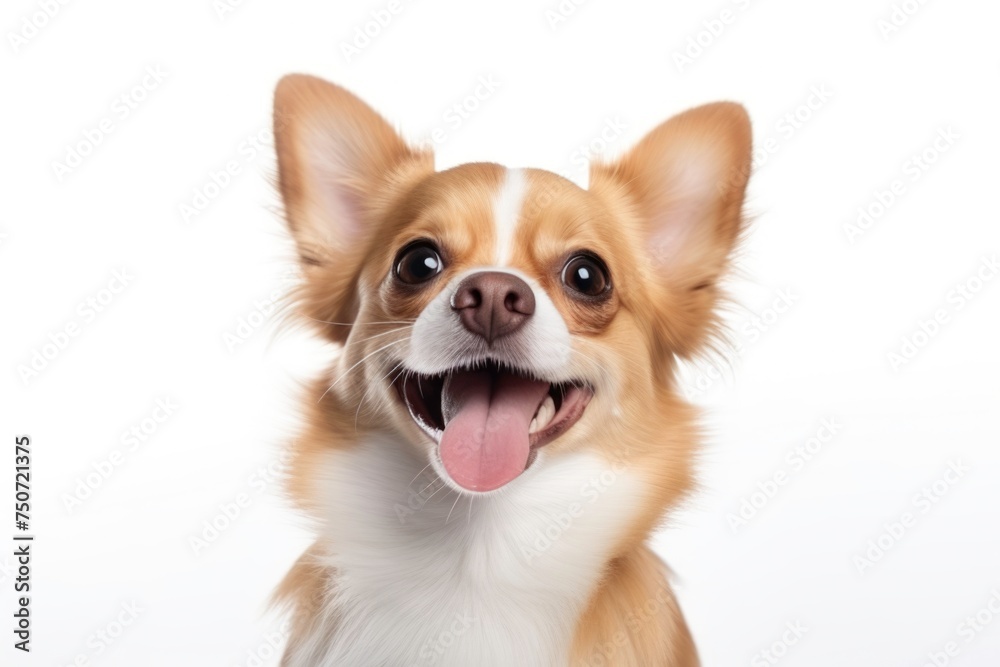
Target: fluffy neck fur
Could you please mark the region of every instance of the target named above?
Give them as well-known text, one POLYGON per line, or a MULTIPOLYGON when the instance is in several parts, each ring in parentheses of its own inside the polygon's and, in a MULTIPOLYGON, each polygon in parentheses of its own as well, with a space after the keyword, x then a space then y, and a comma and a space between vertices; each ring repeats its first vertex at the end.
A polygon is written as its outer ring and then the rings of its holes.
POLYGON ((353 448, 328 451, 314 480, 325 507, 315 565, 334 574, 319 614, 285 661, 291 667, 326 665, 517 665, 527 667, 567 664, 576 625, 611 556, 610 551, 621 539, 638 500, 638 481, 620 466, 612 465, 593 454, 570 454, 535 466, 503 491, 486 497, 464 498, 436 482, 412 449, 385 436, 371 436, 353 448))

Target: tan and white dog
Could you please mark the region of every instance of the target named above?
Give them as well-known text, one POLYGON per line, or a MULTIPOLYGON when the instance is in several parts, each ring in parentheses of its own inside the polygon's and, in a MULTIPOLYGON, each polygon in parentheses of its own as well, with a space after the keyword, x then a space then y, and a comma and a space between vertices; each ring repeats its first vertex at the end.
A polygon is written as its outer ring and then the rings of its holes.
POLYGON ((592 166, 588 191, 551 172, 478 163, 435 172, 431 153, 409 147, 381 117, 350 92, 316 78, 292 74, 277 85, 275 108, 280 191, 305 276, 296 300, 303 317, 343 350, 306 395, 306 425, 293 453, 287 489, 315 523, 317 538, 280 585, 276 599, 292 608, 293 625, 283 664, 288 667, 438 665, 524 667, 566 665, 697 666, 697 653, 660 561, 643 542, 691 487, 693 456, 699 439, 695 411, 679 396, 674 375, 676 360, 699 353, 716 333, 720 282, 743 226, 742 208, 752 154, 750 124, 742 106, 720 102, 686 111, 658 126, 618 162, 592 166))

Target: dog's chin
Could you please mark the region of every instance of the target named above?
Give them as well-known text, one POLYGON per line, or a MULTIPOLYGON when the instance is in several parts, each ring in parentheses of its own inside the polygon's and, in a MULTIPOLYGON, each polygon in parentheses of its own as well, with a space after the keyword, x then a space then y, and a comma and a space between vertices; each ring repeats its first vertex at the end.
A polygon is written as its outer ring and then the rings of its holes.
POLYGON ((529 370, 489 361, 461 367, 430 375, 407 370, 400 374, 393 383, 397 396, 415 423, 432 441, 431 464, 452 488, 463 493, 488 493, 506 486, 534 464, 540 449, 564 434, 579 421, 594 393, 591 385, 583 380, 552 382, 537 376, 529 370))

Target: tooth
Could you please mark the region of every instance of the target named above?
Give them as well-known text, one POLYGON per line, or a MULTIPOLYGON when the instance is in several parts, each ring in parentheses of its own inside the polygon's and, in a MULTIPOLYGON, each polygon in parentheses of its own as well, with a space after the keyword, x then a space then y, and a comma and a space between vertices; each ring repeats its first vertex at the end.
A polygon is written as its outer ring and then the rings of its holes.
POLYGON ((543 429, 549 425, 555 414, 555 407, 553 399, 551 396, 547 396, 539 408, 535 418, 533 421, 537 422, 538 430, 543 429))
POLYGON ((538 429, 538 422, 537 418, 533 418, 529 426, 529 434, 531 434, 535 433, 538 429))

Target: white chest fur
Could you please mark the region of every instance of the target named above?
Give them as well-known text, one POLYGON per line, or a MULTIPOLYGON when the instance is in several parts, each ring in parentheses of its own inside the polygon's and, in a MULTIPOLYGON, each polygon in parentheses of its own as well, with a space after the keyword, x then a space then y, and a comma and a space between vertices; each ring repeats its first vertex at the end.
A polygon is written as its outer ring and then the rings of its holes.
POLYGON ((372 441, 349 451, 332 453, 321 478, 321 492, 327 500, 327 524, 322 528, 333 552, 327 564, 337 570, 337 591, 329 611, 339 624, 332 637, 320 626, 293 667, 380 665, 392 667, 424 666, 548 667, 567 664, 576 623, 640 493, 635 477, 591 454, 574 454, 539 462, 498 494, 470 498, 431 482, 434 473, 420 474, 424 462, 407 448, 385 441, 372 441))

